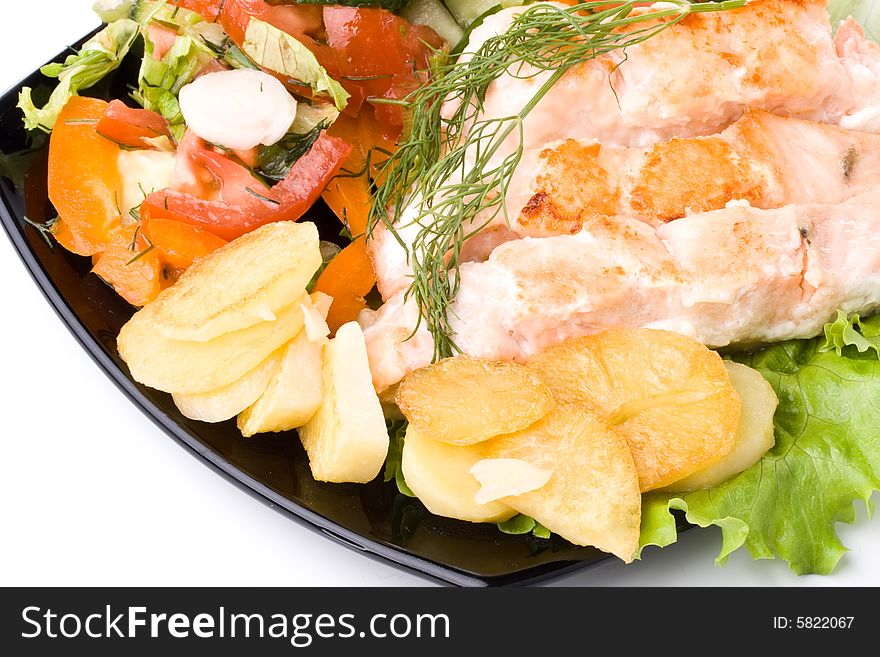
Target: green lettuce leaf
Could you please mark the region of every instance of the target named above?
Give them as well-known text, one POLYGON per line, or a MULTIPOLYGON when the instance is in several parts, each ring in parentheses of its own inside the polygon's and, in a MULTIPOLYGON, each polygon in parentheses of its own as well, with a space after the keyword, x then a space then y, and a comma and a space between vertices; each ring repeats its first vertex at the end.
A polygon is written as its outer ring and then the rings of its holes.
POLYGON ((93 10, 104 23, 111 23, 117 20, 131 17, 131 12, 133 4, 133 0, 97 0, 93 5, 93 10))
MULTIPOLYGON (((836 533, 834 523, 855 521, 854 502, 861 500, 870 508, 870 495, 880 488, 880 363, 877 350, 859 352, 860 340, 840 328, 840 318, 827 330, 832 336, 841 335, 840 354, 835 347, 825 350, 825 339, 787 341, 738 360, 759 370, 772 385, 781 402, 775 418, 776 444, 758 464, 713 489, 680 494, 653 493, 644 497, 640 547, 668 545, 677 539, 673 510, 681 510, 689 522, 704 527, 712 525, 721 527, 723 544, 717 562, 723 564, 729 554, 744 545, 754 558, 783 558, 797 574, 832 572, 845 550, 836 533)), ((880 335, 880 316, 865 320, 857 320, 861 337, 880 335)))
POLYGON ((867 36, 875 41, 880 41, 880 1, 876 0, 829 0, 827 7, 832 20, 832 24, 836 27, 840 22, 850 16, 856 19, 863 27, 867 36))
POLYGON ((25 86, 20 92, 18 106, 23 112, 25 127, 29 130, 39 129, 47 132, 51 131, 62 109, 69 99, 83 89, 91 87, 119 66, 140 32, 140 26, 127 18, 112 23, 84 44, 79 52, 70 56, 62 63, 54 63, 43 67, 40 72, 49 77, 58 78, 59 84, 53 91, 47 104, 42 108, 36 108, 32 98, 32 90, 25 86))
POLYGON ((313 53, 294 37, 263 21, 252 18, 249 22, 242 49, 258 65, 281 74, 309 86, 315 94, 325 94, 330 96, 338 110, 342 111, 346 106, 349 95, 341 84, 331 78, 327 72, 318 62, 313 53))
POLYGON ((402 469, 402 453, 406 429, 408 425, 405 420, 388 420, 387 424, 390 440, 388 455, 387 454, 384 475, 384 482, 394 481, 400 493, 408 497, 416 497, 406 483, 403 476, 402 469))
POLYGON ((880 357, 880 326, 873 322, 863 323, 858 314, 849 317, 842 311, 838 311, 838 316, 835 321, 826 325, 824 331, 825 343, 820 347, 820 351, 834 351, 841 356, 845 347, 852 346, 856 348, 859 353, 864 353, 871 349, 880 357))

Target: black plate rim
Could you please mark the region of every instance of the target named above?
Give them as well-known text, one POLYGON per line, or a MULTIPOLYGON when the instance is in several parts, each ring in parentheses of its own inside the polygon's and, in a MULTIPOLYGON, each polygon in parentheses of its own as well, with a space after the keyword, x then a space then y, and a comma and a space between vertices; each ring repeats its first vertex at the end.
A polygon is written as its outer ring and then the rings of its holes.
MULTIPOLYGON (((301 525, 363 555, 403 568, 409 572, 440 584, 469 587, 527 586, 601 563, 606 557, 586 561, 568 560, 554 561, 499 575, 483 576, 461 570, 368 538, 347 529, 274 491, 269 487, 239 469, 174 421, 140 391, 129 375, 117 366, 91 334, 56 286, 34 252, 24 233, 25 228, 18 220, 11 201, 8 182, 0 181, 0 224, 34 283, 70 333, 98 367, 127 399, 168 436, 193 456, 248 494, 301 525)), ((23 80, 0 94, 0 101, 17 92, 23 84, 23 80)), ((79 44, 96 33, 97 29, 80 39, 79 44)), ((50 61, 57 61, 63 56, 62 52, 50 61)))

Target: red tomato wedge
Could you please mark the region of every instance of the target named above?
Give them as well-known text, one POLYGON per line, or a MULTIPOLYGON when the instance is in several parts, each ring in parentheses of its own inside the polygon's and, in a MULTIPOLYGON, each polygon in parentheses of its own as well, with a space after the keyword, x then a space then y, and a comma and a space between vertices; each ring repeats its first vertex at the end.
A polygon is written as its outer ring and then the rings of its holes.
POLYGON ((197 13, 207 20, 212 21, 216 21, 219 16, 221 7, 223 6, 225 0, 172 0, 171 4, 173 4, 197 13))
POLYGON ((339 171, 351 151, 351 146, 344 141, 323 133, 308 153, 297 161, 286 178, 270 189, 263 187, 245 168, 218 154, 207 151, 194 154, 218 180, 219 192, 216 199, 205 199, 171 189, 162 190, 149 195, 141 206, 141 218, 165 218, 201 227, 226 240, 232 240, 265 224, 278 221, 299 219, 319 197, 328 183, 339 171))
POLYGON ((149 39, 153 46, 152 58, 160 62, 164 57, 172 48, 178 36, 177 30, 152 22, 147 25, 147 32, 149 39))
POLYGON ((55 238, 67 249, 81 255, 92 255, 102 252, 121 222, 118 200, 121 181, 117 161, 120 150, 118 145, 98 134, 96 127, 108 108, 108 103, 101 100, 74 96, 67 103, 60 114, 50 139, 48 169, 48 195, 62 221, 55 238))
POLYGON ((143 139, 164 136, 171 138, 167 120, 159 114, 150 110, 130 108, 119 100, 112 100, 106 108, 103 115, 95 127, 97 133, 109 140, 128 147, 143 148, 149 146, 143 139))
POLYGON ((322 19, 321 5, 271 5, 263 0, 226 0, 221 9, 218 21, 236 44, 241 46, 251 17, 264 21, 300 39, 318 56, 324 50, 312 37, 322 31, 322 19))

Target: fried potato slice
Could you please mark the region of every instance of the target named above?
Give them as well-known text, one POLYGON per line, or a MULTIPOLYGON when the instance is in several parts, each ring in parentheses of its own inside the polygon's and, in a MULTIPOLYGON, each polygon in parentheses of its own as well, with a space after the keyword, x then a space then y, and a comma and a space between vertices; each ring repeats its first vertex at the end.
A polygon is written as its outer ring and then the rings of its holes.
POLYGON ((729 373, 731 382, 742 402, 742 411, 736 434, 734 449, 725 457, 714 464, 668 486, 663 490, 674 491, 687 491, 713 487, 731 478, 756 464, 775 444, 774 426, 773 420, 779 401, 773 389, 764 377, 756 370, 735 362, 725 361, 724 364, 729 373))
POLYGON ((641 499, 637 472, 627 442, 607 426, 604 420, 583 404, 567 404, 558 406, 544 418, 526 430, 493 439, 480 445, 485 457, 495 459, 520 459, 539 469, 552 470, 553 474, 545 485, 534 491, 503 498, 502 502, 533 518, 551 531, 578 545, 591 545, 616 555, 626 562, 631 562, 637 548, 640 527, 641 499))
POLYGON ((313 476, 319 481, 365 483, 375 478, 384 464, 389 445, 389 438, 379 399, 373 387, 363 332, 355 321, 338 328, 335 338, 325 346, 322 380, 323 398, 317 411, 300 430, 300 437, 308 455, 313 476))
POLYGON ((452 445, 429 438, 410 425, 404 440, 401 465, 404 479, 411 490, 432 513, 436 515, 471 522, 500 522, 517 514, 511 507, 500 502, 478 503, 475 498, 481 486, 469 470, 484 458, 477 446, 452 445))
POLYGON ((400 384, 396 397, 399 408, 415 429, 433 439, 456 445, 467 445, 481 442, 500 434, 513 432, 526 428, 547 414, 555 405, 549 389, 533 372, 516 363, 488 361, 465 356, 448 358, 413 372, 400 384))
POLYGON ((558 401, 586 403, 596 409, 607 424, 626 439, 632 451, 643 492, 665 486, 721 460, 732 450, 739 421, 741 403, 720 357, 696 341, 673 332, 648 329, 619 329, 566 341, 531 358, 528 363, 549 386, 558 401))
POLYGON ((486 504, 506 497, 518 495, 539 489, 547 483, 553 474, 552 470, 538 468, 526 461, 519 459, 505 458, 481 459, 471 467, 470 472, 480 484, 480 488, 473 498, 480 504, 486 504))
POLYGON ((302 304, 308 300, 306 296, 277 313, 277 319, 221 335, 207 342, 195 342, 166 339, 159 334, 155 318, 155 305, 151 304, 139 311, 123 326, 117 339, 118 350, 135 380, 147 386, 168 392, 185 394, 204 393, 216 390, 235 382, 257 366, 296 335, 303 326, 302 304))
POLYGON ((249 407, 240 413, 237 424, 243 436, 248 437, 261 433, 286 431, 302 426, 314 415, 321 403, 323 396, 322 356, 324 348, 322 343, 310 340, 304 330, 285 348, 280 365, 262 395, 249 407))
POLYGON ((314 415, 321 403, 323 396, 322 356, 329 332, 326 320, 331 298, 316 292, 312 297, 312 304, 303 306, 305 321, 304 329, 283 349, 280 364, 261 396, 251 406, 240 413, 237 420, 237 425, 243 436, 248 437, 261 433, 286 431, 302 426, 314 415))
POLYGON ((206 342, 222 335, 275 319, 279 312, 300 297, 322 261, 317 228, 310 222, 276 222, 262 227, 235 240, 198 261, 183 274, 175 284, 161 293, 154 303, 154 317, 159 334, 166 339, 206 342))
POLYGON ((281 365, 283 353, 287 347, 282 347, 253 369, 237 380, 221 388, 207 392, 190 394, 176 393, 172 395, 174 403, 185 417, 196 420, 211 423, 222 422, 234 417, 250 406, 263 395, 281 365))

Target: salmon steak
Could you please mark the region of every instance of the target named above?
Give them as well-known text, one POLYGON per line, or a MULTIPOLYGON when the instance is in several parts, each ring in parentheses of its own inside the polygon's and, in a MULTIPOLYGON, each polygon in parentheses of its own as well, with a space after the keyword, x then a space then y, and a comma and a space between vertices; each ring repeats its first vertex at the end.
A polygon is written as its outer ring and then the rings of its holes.
MULTIPOLYGON (((653 327, 677 331, 712 347, 747 346, 817 335, 838 310, 865 313, 880 307, 880 50, 850 18, 833 31, 823 0, 753 0, 738 10, 691 15, 645 42, 595 58, 566 72, 523 121, 522 143, 505 143, 494 157, 498 160, 520 146, 523 152, 505 195, 503 209, 462 244, 457 296, 448 314, 454 342, 463 352, 478 357, 520 361, 559 341, 615 327, 653 327)), ((368 247, 385 305, 361 315, 375 386, 382 391, 434 358, 434 344, 411 295, 413 239, 428 223, 415 198, 396 220, 394 232, 377 225, 368 247)), ((504 116, 526 103, 548 72, 502 76, 490 84, 479 118, 504 116)), ((491 15, 472 33, 466 53, 508 28, 521 7, 491 15)))

